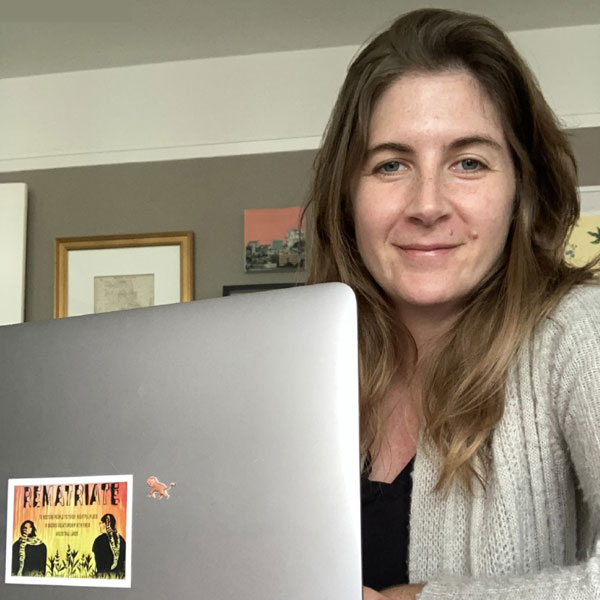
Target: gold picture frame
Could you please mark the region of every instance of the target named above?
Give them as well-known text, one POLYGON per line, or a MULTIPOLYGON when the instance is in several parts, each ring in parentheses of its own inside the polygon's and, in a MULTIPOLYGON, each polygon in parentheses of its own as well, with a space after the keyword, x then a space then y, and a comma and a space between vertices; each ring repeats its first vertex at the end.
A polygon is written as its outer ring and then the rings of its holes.
MULTIPOLYGON (((157 233, 56 238, 55 243, 54 270, 54 317, 58 318, 144 306, 190 301, 194 299, 194 237, 191 231, 157 233), (102 300, 98 305, 98 289, 112 289, 115 297, 114 290, 125 284, 130 288, 136 280, 145 292, 144 302, 121 306, 110 302, 105 292, 102 300)), ((129 296, 137 298, 141 294, 131 288, 129 296)), ((122 289, 118 294, 119 298, 123 297, 122 289)))

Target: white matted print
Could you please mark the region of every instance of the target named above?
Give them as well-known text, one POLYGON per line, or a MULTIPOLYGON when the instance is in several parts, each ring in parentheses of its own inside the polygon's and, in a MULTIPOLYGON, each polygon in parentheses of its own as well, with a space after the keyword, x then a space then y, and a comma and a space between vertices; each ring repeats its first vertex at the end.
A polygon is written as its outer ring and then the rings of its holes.
POLYGON ((27 186, 23 183, 6 183, 0 185, 0 254, 1 258, 0 263, 0 325, 14 324, 23 322, 24 318, 25 268, 26 236, 27 194, 27 186))
MULTIPOLYGON (((69 273, 68 282, 69 316, 74 316, 94 313, 96 305, 95 277, 121 277, 123 282, 137 274, 148 275, 150 270, 153 277, 153 303, 157 305, 176 303, 180 301, 180 246, 152 246, 133 248, 114 248, 91 250, 70 250, 68 257, 68 267, 69 273)), ((102 312, 134 307, 125 300, 124 304, 119 305, 118 294, 113 297, 113 304, 109 307, 104 304, 102 312)), ((134 295, 128 295, 130 303, 134 295)))
POLYGON ((94 313, 98 313, 154 306, 155 274, 144 274, 100 276, 94 276, 94 313))
POLYGON ((20 584, 131 588, 132 512, 132 475, 78 477, 8 479, 5 582, 12 584, 20 584))

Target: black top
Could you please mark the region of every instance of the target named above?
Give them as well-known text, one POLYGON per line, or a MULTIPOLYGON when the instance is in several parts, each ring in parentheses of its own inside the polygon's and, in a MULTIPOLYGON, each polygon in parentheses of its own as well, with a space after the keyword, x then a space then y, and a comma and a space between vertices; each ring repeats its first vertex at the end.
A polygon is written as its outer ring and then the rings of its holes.
POLYGON ((363 585, 379 591, 385 588, 408 583, 408 560, 409 520, 414 456, 392 483, 375 482, 368 479, 369 472, 363 474, 361 478, 362 532, 362 551, 363 585))

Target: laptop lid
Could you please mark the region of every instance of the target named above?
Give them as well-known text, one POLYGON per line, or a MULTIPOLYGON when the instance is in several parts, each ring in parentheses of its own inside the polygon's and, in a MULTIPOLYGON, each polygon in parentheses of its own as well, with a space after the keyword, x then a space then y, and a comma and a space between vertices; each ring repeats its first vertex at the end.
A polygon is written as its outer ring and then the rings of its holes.
POLYGON ((1 460, 0 507, 5 575, 0 596, 6 600, 48 598, 162 598, 359 600, 361 596, 356 305, 352 291, 342 284, 326 284, 285 290, 0 328, 0 450, 1 460))

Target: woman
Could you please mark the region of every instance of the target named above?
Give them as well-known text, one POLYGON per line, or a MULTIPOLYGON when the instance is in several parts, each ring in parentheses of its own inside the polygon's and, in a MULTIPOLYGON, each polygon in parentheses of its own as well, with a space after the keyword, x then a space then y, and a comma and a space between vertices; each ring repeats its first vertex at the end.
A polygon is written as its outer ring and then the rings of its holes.
POLYGON ((12 557, 12 575, 21 576, 45 576, 46 567, 47 549, 46 545, 37 537, 37 532, 34 522, 30 520, 25 520, 20 527, 20 538, 13 544, 12 557))
POLYGON ((116 520, 113 514, 108 513, 103 515, 100 521, 100 526, 102 533, 94 540, 92 551, 94 555, 96 566, 96 577, 104 577, 123 578, 125 574, 126 543, 122 536, 118 533, 116 526, 116 520))
POLYGON ((442 10, 419 10, 402 17, 360 52, 350 68, 335 107, 316 164, 310 202, 313 219, 313 250, 310 282, 343 281, 355 289, 359 310, 363 484, 363 554, 364 598, 574 599, 600 597, 600 561, 595 549, 600 523, 600 311, 600 290, 591 284, 592 265, 577 269, 564 262, 565 244, 579 211, 574 156, 534 78, 505 35, 485 18, 442 10))

